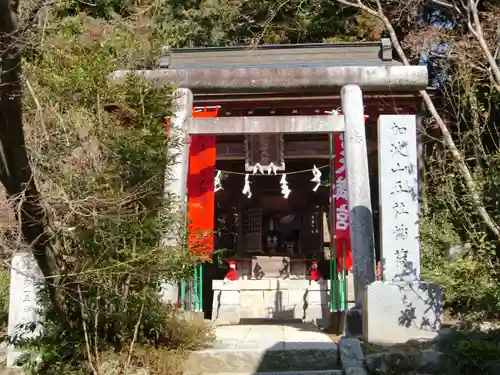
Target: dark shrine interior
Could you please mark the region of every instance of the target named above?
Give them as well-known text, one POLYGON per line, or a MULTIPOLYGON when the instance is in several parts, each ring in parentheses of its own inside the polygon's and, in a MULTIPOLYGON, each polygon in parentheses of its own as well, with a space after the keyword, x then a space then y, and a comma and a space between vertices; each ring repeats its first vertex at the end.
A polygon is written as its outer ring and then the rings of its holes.
MULTIPOLYGON (((279 226, 280 220, 293 216, 303 221, 306 213, 315 207, 326 213, 330 210, 329 197, 329 154, 310 154, 299 158, 285 159, 285 172, 291 193, 286 200, 281 193, 280 180, 282 176, 254 175, 250 174, 252 196, 249 198, 242 193, 245 176, 245 161, 243 157, 238 160, 217 160, 216 169, 223 171, 222 184, 223 189, 215 193, 215 249, 213 263, 207 265, 204 279, 204 311, 207 318, 211 315, 213 294, 211 281, 223 279, 227 270, 226 260, 255 255, 277 255, 318 261, 320 270, 323 275, 329 275, 329 261, 325 260, 324 249, 329 247, 329 242, 320 245, 300 246, 299 236, 305 236, 303 224, 279 226), (249 243, 242 244, 237 240, 241 233, 242 212, 261 209, 261 219, 258 245, 248 251, 249 243), (321 170, 323 183, 316 192, 312 190, 314 186, 312 170, 314 165, 321 170)), ((378 194, 377 139, 376 122, 368 121, 366 127, 373 215, 375 248, 377 262, 380 252, 378 229, 378 194)), ((322 150, 329 149, 329 135, 284 135, 285 143, 295 140, 309 139, 322 150)), ((219 136, 217 140, 218 144, 231 142, 244 143, 244 136, 219 136)), ((310 243, 307 239, 302 243, 310 243)))

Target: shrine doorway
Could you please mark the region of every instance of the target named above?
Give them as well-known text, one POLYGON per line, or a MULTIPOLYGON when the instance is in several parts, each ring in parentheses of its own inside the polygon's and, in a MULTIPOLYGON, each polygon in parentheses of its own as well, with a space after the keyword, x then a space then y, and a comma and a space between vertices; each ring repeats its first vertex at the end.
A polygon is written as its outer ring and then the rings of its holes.
MULTIPOLYGON (((309 280, 310 262, 318 260, 320 274, 328 276, 330 272, 329 252, 330 248, 330 235, 328 228, 327 216, 330 207, 328 182, 330 157, 328 151, 329 135, 317 135, 285 136, 285 145, 289 142, 311 142, 318 152, 303 157, 294 157, 286 158, 287 183, 292 191, 287 199, 283 197, 280 187, 280 175, 250 174, 252 197, 250 198, 243 194, 245 175, 245 157, 241 155, 224 156, 230 142, 244 144, 243 136, 217 136, 217 160, 215 166, 215 173, 221 172, 221 189, 215 193, 214 228, 214 251, 212 263, 206 263, 202 281, 203 294, 202 309, 206 319, 211 319, 214 292, 212 285, 214 280, 223 280, 227 270, 227 261, 231 259, 236 260, 241 279, 253 279, 267 277, 309 280), (290 259, 290 266, 285 277, 279 274, 278 263, 270 261, 262 276, 258 276, 255 269, 256 257, 267 256, 276 259, 285 257, 290 259), (291 233, 280 234, 275 224, 271 224, 271 216, 277 223, 281 218, 296 216, 295 229, 291 229, 291 233), (322 172, 322 186, 314 192, 315 183, 311 182, 314 166, 322 172), (278 242, 270 241, 275 233, 278 242), (286 250, 286 242, 293 248, 286 250)), ((370 181, 374 211, 374 225, 378 227, 378 189, 377 152, 376 148, 371 147, 369 156, 370 162, 370 181)), ((376 145, 376 123, 369 121, 366 128, 367 137, 371 145, 376 145)), ((378 231, 375 231, 376 255, 378 262, 380 253, 378 231)), ((305 149, 296 151, 304 153, 305 149)))

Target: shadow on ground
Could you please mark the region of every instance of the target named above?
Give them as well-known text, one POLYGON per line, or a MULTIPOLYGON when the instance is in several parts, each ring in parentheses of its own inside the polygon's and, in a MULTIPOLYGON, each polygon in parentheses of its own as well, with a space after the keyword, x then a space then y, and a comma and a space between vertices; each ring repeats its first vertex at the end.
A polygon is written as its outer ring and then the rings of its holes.
POLYGON ((329 370, 338 369, 338 353, 336 344, 326 335, 321 332, 312 324, 289 322, 279 324, 275 321, 253 320, 244 325, 226 326, 220 326, 216 328, 217 339, 211 348, 193 353, 191 358, 187 362, 188 369, 187 373, 194 374, 238 373, 245 374, 251 374, 265 372, 304 371, 329 370))

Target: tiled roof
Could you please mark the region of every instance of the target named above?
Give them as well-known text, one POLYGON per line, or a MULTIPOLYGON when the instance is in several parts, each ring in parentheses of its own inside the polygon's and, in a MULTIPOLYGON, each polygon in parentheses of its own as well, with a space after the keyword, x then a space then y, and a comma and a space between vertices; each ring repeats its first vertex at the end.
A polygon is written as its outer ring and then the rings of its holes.
POLYGON ((383 39, 379 42, 329 43, 282 45, 272 45, 225 47, 191 48, 184 48, 176 49, 164 48, 160 61, 160 67, 173 69, 214 68, 227 68, 286 67, 371 66, 395 66, 403 64, 393 59, 392 46, 388 39, 383 39))

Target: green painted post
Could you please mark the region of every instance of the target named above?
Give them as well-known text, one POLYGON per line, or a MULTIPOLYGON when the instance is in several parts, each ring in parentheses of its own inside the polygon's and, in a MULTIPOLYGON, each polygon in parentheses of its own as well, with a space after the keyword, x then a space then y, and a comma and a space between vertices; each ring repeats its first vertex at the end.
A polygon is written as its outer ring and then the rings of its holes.
POLYGON ((199 302, 198 297, 199 297, 198 284, 198 267, 197 264, 194 268, 193 283, 193 298, 194 296, 193 305, 193 309, 194 311, 198 311, 198 306, 199 302))
POLYGON ((345 240, 344 239, 343 246, 343 260, 344 258, 343 265, 343 293, 344 297, 343 300, 344 306, 344 310, 348 310, 348 291, 347 287, 348 281, 348 271, 346 267, 347 244, 345 240))
POLYGON ((198 275, 200 279, 199 292, 200 290, 200 298, 199 302, 200 306, 200 310, 198 311, 203 311, 203 263, 200 263, 200 270, 198 273, 198 275))
MULTIPOLYGON (((186 210, 186 215, 184 219, 184 233, 182 246, 183 251, 188 251, 187 246, 187 237, 188 233, 187 226, 187 212, 186 210)), ((181 290, 180 294, 181 302, 181 309, 185 311, 185 294, 186 284, 184 279, 182 279, 181 282, 181 290)))
POLYGON ((181 281, 181 307, 184 311, 185 307, 185 281, 183 278, 181 281))

